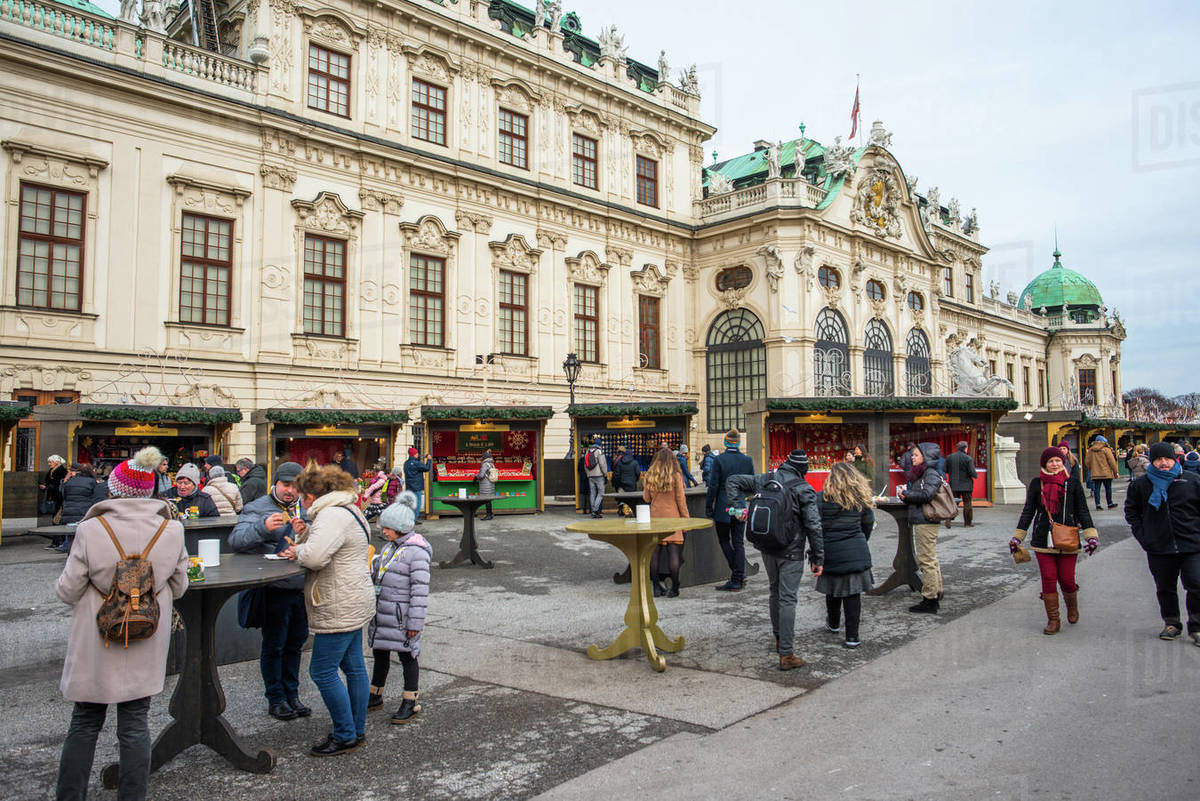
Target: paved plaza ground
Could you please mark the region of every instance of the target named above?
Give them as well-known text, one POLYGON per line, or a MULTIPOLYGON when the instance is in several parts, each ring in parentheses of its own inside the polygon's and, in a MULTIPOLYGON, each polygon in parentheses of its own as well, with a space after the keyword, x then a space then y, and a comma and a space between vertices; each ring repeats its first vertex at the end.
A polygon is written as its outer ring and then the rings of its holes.
MULTIPOLYGON (((586 659, 587 644, 607 645, 619 631, 629 589, 610 578, 625 565, 617 550, 563 530, 576 516, 567 510, 480 523, 480 549, 497 567, 434 570, 421 673, 422 714, 410 726, 389 726, 389 712, 369 715, 367 746, 343 758, 313 759, 306 751, 330 729, 319 697, 304 673, 301 695, 317 710, 310 719, 282 723, 267 717, 256 661, 221 670, 231 724, 251 742, 277 751, 278 767, 269 776, 240 773, 204 747, 194 747, 154 774, 152 798, 339 799, 709 798, 1002 799, 1188 799, 1200 797, 1200 729, 1193 723, 1200 687, 1200 647, 1157 641, 1157 612, 1144 558, 1116 509, 1097 514, 1103 550, 1079 566, 1083 621, 1053 638, 1045 637, 1034 566, 1014 566, 1005 548, 1019 509, 997 507, 977 512, 976 528, 944 530, 940 550, 947 590, 942 614, 934 618, 904 611, 916 598, 906 590, 864 600, 863 647, 851 652, 823 627, 824 600, 806 582, 797 612, 797 650, 809 665, 781 673, 771 652, 765 575, 754 576, 742 594, 717 593, 707 584, 658 601, 661 627, 688 642, 662 675, 653 672, 639 650, 607 663, 586 659)), ((0 555, 0 708, 4 716, 0 799, 50 798, 70 708, 57 691, 69 611, 52 594, 62 558, 42 550, 41 539, 8 537, 0 555)), ((883 515, 871 544, 879 582, 889 573, 896 542, 895 522, 883 515)), ((422 526, 440 559, 453 555, 462 521, 449 518, 422 526)), ((117 756, 111 720, 97 749, 97 769, 117 756)), ((150 711, 152 731, 162 730, 173 677, 150 711)), ((111 800, 96 774, 91 797, 111 800)), ((397 669, 387 708, 400 701, 397 669)))

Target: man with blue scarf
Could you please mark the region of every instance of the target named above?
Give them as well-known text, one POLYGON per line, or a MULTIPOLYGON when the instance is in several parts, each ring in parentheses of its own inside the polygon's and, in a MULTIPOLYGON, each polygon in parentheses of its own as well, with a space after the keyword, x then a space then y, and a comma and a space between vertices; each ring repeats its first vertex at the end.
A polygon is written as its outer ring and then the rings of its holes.
POLYGON ((1131 526, 1133 535, 1147 553, 1148 565, 1156 585, 1156 593, 1164 626, 1158 637, 1164 640, 1178 640, 1182 631, 1177 585, 1181 578, 1186 593, 1187 633, 1194 644, 1200 647, 1200 475, 1183 470, 1176 460, 1173 445, 1160 441, 1150 446, 1148 457, 1152 461, 1145 474, 1131 483, 1124 508, 1126 520, 1131 526))

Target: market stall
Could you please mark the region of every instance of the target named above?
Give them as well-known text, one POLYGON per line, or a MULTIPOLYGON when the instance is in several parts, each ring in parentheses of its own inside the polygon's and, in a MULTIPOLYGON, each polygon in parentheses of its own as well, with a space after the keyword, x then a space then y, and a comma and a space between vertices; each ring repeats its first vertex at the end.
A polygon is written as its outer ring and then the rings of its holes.
POLYGON ((456 495, 462 489, 472 496, 478 492, 476 480, 484 452, 490 449, 499 477, 495 489, 497 497, 493 504, 495 513, 530 513, 544 510, 544 449, 546 421, 554 414, 549 406, 474 406, 458 407, 425 405, 421 409, 423 424, 419 439, 427 443, 433 466, 426 495, 430 513, 438 515, 461 514, 453 506, 431 499, 456 495))
POLYGON ((250 416, 256 430, 256 461, 266 466, 269 477, 280 463, 290 461, 306 466, 331 464, 335 453, 340 453, 354 466, 356 475, 371 469, 381 460, 389 467, 400 427, 410 420, 406 410, 346 409, 294 409, 270 408, 255 412, 250 416))
POLYGON ((131 457, 141 448, 151 446, 158 448, 167 459, 172 473, 186 462, 198 463, 213 453, 223 454, 230 428, 243 418, 239 409, 220 408, 71 403, 67 404, 46 404, 35 407, 32 415, 41 424, 38 442, 40 463, 52 454, 61 454, 70 462, 89 464, 99 473, 105 472, 118 462, 131 457))
MULTIPOLYGON (((611 466, 618 447, 624 446, 628 454, 637 460, 641 471, 645 471, 658 450, 664 446, 676 451, 681 444, 688 444, 690 449, 691 419, 699 411, 693 402, 648 402, 644 403, 590 403, 574 404, 568 408, 579 454, 584 454, 596 436, 600 436, 600 446, 611 466)), ((576 492, 578 510, 585 507, 586 481, 580 480, 576 492)), ((693 471, 698 481, 700 477, 693 471)), ((576 473, 579 478, 578 464, 576 473)))
MULTIPOLYGON (((8 401, 0 401, 0 509, 3 509, 4 484, 3 455, 7 450, 10 433, 16 427, 18 422, 29 415, 31 408, 28 404, 8 401)), ((3 532, 2 521, 4 516, 0 513, 0 541, 2 541, 3 532)))
POLYGON ((1018 474, 1026 482, 1037 475, 1039 468, 1037 458, 1040 450, 1049 445, 1067 444, 1077 459, 1082 461, 1091 442, 1099 435, 1103 435, 1114 448, 1120 473, 1127 476, 1124 459, 1130 449, 1137 444, 1151 444, 1160 440, 1170 440, 1179 429, 1176 424, 1089 417, 1083 410, 1058 410, 1046 412, 1035 412, 1005 419, 998 425, 998 433, 1018 440, 1023 446, 1018 456, 1018 474))
POLYGON ((791 450, 802 447, 809 456, 810 469, 806 479, 818 490, 822 489, 833 463, 843 460, 857 446, 862 446, 874 463, 873 492, 892 495, 905 480, 896 460, 910 443, 936 442, 946 455, 954 451, 957 443, 965 440, 978 472, 973 496, 982 499, 991 497, 992 456, 991 445, 998 419, 1017 405, 1012 400, 999 398, 905 397, 887 398, 841 398, 772 398, 748 402, 744 408, 747 416, 746 453, 770 471, 784 461, 791 450))

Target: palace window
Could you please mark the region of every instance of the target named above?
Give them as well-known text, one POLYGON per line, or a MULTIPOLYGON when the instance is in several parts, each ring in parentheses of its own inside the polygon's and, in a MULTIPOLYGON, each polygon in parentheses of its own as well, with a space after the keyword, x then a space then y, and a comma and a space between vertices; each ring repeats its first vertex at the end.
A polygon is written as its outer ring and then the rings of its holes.
POLYGON ((594 286, 577 284, 574 287, 574 343, 576 351, 583 362, 595 363, 599 362, 599 335, 598 331, 599 313, 599 288, 594 286))
POLYGON ((706 342, 707 404, 707 426, 710 433, 723 432, 734 426, 744 430, 745 424, 743 405, 746 401, 766 397, 766 350, 763 343, 764 329, 759 319, 750 311, 743 309, 732 309, 719 315, 709 329, 706 342))
POLYGON ((964 284, 965 300, 969 303, 975 303, 973 274, 967 273, 964 277, 964 284))
POLYGON ((409 307, 409 331, 411 344, 432 347, 444 347, 445 313, 445 259, 419 254, 410 254, 409 307))
POLYGON ((1009 390, 1009 398, 1015 398, 1015 366, 1011 363, 1006 363, 1006 378, 1013 386, 1013 388, 1009 390))
POLYGON ((909 292, 907 298, 907 304, 912 311, 921 312, 924 308, 924 303, 923 298, 918 292, 909 292))
POLYGON ((1088 405, 1095 405, 1097 401, 1096 369, 1079 369, 1078 375, 1079 399, 1081 403, 1088 405))
POLYGON ((1038 379, 1038 387, 1039 407, 1046 407, 1046 389, 1045 372, 1042 368, 1037 371, 1038 379))
POLYGON ((54 310, 79 311, 81 304, 82 268, 84 249, 86 198, 84 194, 24 183, 20 187, 17 281, 17 305, 54 310))
POLYGON ((868 395, 881 397, 893 394, 894 389, 892 347, 892 339, 886 326, 880 319, 872 319, 867 325, 864 337, 864 392, 868 395))
POLYGON ((825 308, 818 314, 815 327, 816 339, 814 354, 815 395, 820 396, 842 396, 850 394, 850 374, 848 329, 841 315, 833 309, 825 308))
POLYGON ((413 79, 412 122, 412 134, 415 138, 441 145, 446 145, 447 102, 447 90, 419 79, 413 79))
POLYGON ((501 269, 499 273, 498 316, 500 341, 498 346, 501 353, 517 355, 528 355, 528 275, 501 269))
POLYGON ((1022 366, 1022 379, 1023 401, 1026 406, 1031 405, 1030 370, 1028 366, 1022 366))
POLYGON ((657 369, 661 368, 660 343, 660 299, 656 297, 638 295, 639 344, 639 364, 643 367, 657 369))
POLYGON ((180 322, 222 326, 229 326, 230 282, 232 263, 232 221, 186 213, 182 217, 181 266, 180 283, 180 322))
POLYGON ((598 145, 597 140, 573 133, 572 140, 572 179, 574 184, 593 189, 598 189, 598 145))
POLYGON ((306 235, 304 243, 304 278, 303 329, 306 334, 340 337, 345 336, 345 287, 346 241, 313 235, 306 235))
POLYGON ((926 395, 931 393, 931 351, 928 339, 920 329, 914 328, 909 333, 907 337, 907 355, 905 364, 906 374, 907 394, 911 396, 926 395))
POLYGON ((837 270, 831 267, 823 266, 818 270, 818 280, 821 286, 828 289, 836 289, 840 287, 840 276, 837 270))
POLYGON ((866 293, 868 298, 873 301, 880 301, 884 299, 885 291, 883 284, 877 280, 872 279, 867 281, 866 286, 866 293))
POLYGON ((952 267, 945 267, 943 270, 943 290, 946 297, 954 297, 953 275, 953 271, 952 267))
POLYGON ((658 208, 658 192, 657 161, 641 156, 636 156, 637 203, 658 208))
POLYGON ((309 49, 307 107, 344 117, 349 117, 350 64, 350 56, 329 50, 311 43, 309 49))
POLYGON ((528 137, 527 133, 528 117, 503 109, 499 110, 499 160, 503 163, 523 169, 528 169, 528 137))
POLYGON ((737 266, 721 270, 716 276, 716 287, 719 292, 740 289, 749 286, 752 280, 752 271, 746 266, 737 266))

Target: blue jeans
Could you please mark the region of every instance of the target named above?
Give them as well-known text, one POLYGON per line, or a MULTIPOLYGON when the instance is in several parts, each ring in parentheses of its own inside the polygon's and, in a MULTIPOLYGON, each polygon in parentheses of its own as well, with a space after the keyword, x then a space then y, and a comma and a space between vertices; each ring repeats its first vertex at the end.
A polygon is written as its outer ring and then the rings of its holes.
POLYGON ((770 616, 773 630, 780 640, 779 655, 791 655, 793 651, 795 611, 798 589, 805 573, 805 563, 803 559, 791 560, 764 552, 762 556, 769 582, 770 616))
POLYGON ((731 569, 731 582, 738 584, 743 584, 745 580, 745 558, 744 525, 742 521, 731 520, 729 523, 713 522, 721 549, 731 569))
POLYGON ((588 476, 589 492, 589 503, 590 509, 593 514, 599 514, 601 510, 605 488, 606 481, 605 476, 588 476))
POLYGON ((1103 488, 1105 492, 1107 505, 1112 505, 1112 479, 1094 479, 1092 481, 1092 487, 1096 505, 1099 508, 1101 504, 1101 489, 1103 488))
POLYGON ((302 590, 291 590, 266 587, 265 622, 262 632, 262 646, 260 656, 260 669, 264 683, 265 695, 269 704, 282 703, 298 697, 299 674, 302 649, 308 637, 307 618, 302 590))
MULTIPOLYGON (((56 789, 56 801, 81 801, 86 798, 89 778, 93 763, 96 743, 106 718, 107 704, 76 702, 68 731, 63 743, 56 789)), ((116 733, 119 745, 119 771, 118 798, 122 800, 141 801, 146 798, 151 762, 151 741, 148 724, 148 714, 151 698, 146 697, 117 704, 117 722, 116 733)))
POLYGON ((414 523, 420 519, 421 512, 423 508, 423 491, 412 491, 416 498, 416 509, 414 513, 414 523))
POLYGON ((315 635, 310 664, 309 675, 320 692, 332 720, 334 738, 343 742, 352 742, 365 733, 365 722, 369 692, 369 682, 362 650, 362 629, 347 632, 315 635), (339 668, 347 677, 344 684, 338 674, 339 668))

